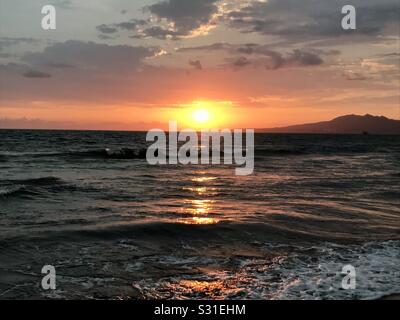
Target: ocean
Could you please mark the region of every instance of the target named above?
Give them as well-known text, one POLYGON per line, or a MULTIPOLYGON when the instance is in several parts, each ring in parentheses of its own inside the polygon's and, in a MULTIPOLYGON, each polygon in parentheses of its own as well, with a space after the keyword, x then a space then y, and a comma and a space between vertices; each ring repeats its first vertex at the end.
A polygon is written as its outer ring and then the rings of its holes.
POLYGON ((338 135, 255 134, 255 174, 247 176, 235 176, 233 165, 174 165, 150 166, 145 159, 145 133, 130 132, 0 130, 0 299, 257 299, 376 299, 400 290, 400 136, 338 135), (56 290, 43 290, 41 269, 45 264, 56 267, 56 290), (346 264, 353 266, 356 272, 356 288, 343 289, 343 268, 346 264))

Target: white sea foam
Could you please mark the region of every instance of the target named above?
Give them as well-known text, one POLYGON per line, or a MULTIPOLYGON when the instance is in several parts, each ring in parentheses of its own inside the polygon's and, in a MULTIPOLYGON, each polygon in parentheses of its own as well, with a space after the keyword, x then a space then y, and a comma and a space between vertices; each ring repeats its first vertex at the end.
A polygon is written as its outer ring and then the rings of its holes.
MULTIPOLYGON (((257 258, 241 259, 238 267, 232 268, 218 269, 194 275, 166 278, 155 281, 151 279, 146 279, 134 285, 142 290, 145 295, 155 298, 168 298, 185 299, 189 298, 246 299, 376 299, 388 294, 400 292, 400 241, 388 241, 384 242, 370 242, 360 246, 353 245, 349 246, 330 244, 323 244, 316 246, 301 247, 268 245, 267 250, 280 252, 274 259, 261 259, 257 258), (344 290, 341 286, 344 275, 342 272, 343 265, 352 264, 356 270, 356 288, 352 290, 344 290)), ((198 257, 197 265, 201 263, 201 257, 198 257)), ((169 260, 180 260, 171 256, 169 260)))

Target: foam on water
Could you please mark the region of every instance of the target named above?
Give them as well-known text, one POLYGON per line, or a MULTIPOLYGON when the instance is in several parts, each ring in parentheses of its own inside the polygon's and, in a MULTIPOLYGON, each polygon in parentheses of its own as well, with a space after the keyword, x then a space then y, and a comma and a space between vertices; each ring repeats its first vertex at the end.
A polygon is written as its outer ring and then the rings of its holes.
MULTIPOLYGON (((134 284, 147 298, 190 299, 196 298, 209 299, 375 299, 390 294, 400 292, 400 241, 388 241, 384 242, 369 242, 361 246, 326 244, 317 246, 297 247, 282 245, 266 245, 267 250, 279 254, 272 259, 256 258, 240 258, 236 261, 237 267, 210 270, 197 274, 190 274, 185 276, 166 278, 155 281, 151 279, 145 279, 134 284), (354 265, 356 272, 356 288, 347 290, 342 289, 342 281, 345 274, 342 274, 342 267, 349 264, 354 265)), ((168 260, 174 260, 174 264, 186 262, 178 257, 169 257, 168 260)), ((215 260, 206 262, 212 266, 213 264, 224 265, 224 261, 215 260)), ((205 264, 200 256, 196 265, 205 264)))

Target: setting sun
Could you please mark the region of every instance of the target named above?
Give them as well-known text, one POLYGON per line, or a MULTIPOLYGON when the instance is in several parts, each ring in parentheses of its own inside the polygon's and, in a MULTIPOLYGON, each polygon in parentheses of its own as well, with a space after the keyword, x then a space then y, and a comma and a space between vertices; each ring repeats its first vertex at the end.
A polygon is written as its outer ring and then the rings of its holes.
POLYGON ((209 111, 204 109, 198 109, 193 112, 193 119, 198 122, 201 123, 203 123, 209 120, 210 116, 209 111))
POLYGON ((232 102, 228 101, 197 100, 187 104, 180 104, 177 112, 173 117, 177 119, 180 126, 182 126, 197 129, 215 129, 229 126, 230 122, 230 114, 229 109, 232 105, 232 102))

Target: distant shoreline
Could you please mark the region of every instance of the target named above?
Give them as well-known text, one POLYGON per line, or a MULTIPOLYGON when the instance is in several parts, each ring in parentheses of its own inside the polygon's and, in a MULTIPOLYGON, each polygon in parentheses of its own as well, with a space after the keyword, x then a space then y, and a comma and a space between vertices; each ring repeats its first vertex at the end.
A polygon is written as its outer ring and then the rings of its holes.
MULTIPOLYGON (((399 136, 400 133, 370 133, 366 134, 362 133, 347 133, 315 132, 278 132, 260 131, 261 129, 255 129, 255 134, 284 135, 323 135, 330 136, 328 135, 349 136, 399 136)), ((138 133, 147 133, 147 131, 141 130, 123 130, 101 129, 71 129, 51 128, 47 129, 39 128, 0 128, 0 131, 40 131, 45 132, 45 131, 68 132, 115 132, 138 133)))
MULTIPOLYGON (((256 133, 281 134, 305 134, 328 135, 400 135, 400 120, 390 119, 383 116, 374 116, 369 114, 363 115, 355 115, 346 115, 335 118, 329 121, 318 122, 271 128, 233 127, 228 129, 254 129, 256 133)), ((29 130, 52 131, 76 131, 80 132, 84 131, 105 132, 146 132, 149 130, 125 129, 96 129, 74 128, 47 128, 35 127, 31 128, 27 127, 22 128, 9 126, 2 128, 4 124, 0 118, 0 130, 29 130)), ((31 124, 27 123, 24 125, 28 126, 31 124)), ((167 127, 164 131, 168 132, 167 127)), ((222 128, 214 128, 217 130, 222 128)))

